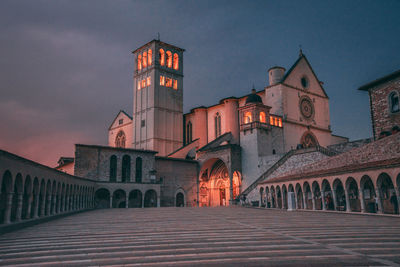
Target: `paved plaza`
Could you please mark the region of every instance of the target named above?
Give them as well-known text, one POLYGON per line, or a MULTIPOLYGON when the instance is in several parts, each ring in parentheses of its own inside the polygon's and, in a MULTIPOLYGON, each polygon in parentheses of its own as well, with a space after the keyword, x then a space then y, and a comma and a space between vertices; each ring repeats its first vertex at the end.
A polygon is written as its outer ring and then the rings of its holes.
POLYGON ((85 212, 44 223, 0 236, 0 265, 33 266, 100 266, 123 265, 127 266, 146 265, 197 266, 201 265, 214 266, 289 266, 319 266, 323 265, 348 266, 400 266, 400 218, 393 217, 367 216, 338 213, 310 212, 289 212, 285 211, 235 207, 221 208, 171 208, 137 209, 110 209, 85 212))

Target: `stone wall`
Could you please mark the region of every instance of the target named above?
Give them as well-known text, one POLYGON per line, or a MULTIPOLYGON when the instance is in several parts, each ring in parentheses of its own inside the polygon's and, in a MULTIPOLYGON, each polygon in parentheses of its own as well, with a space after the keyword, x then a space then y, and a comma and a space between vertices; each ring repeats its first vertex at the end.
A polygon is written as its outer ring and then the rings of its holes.
POLYGON ((155 162, 157 173, 156 173, 158 180, 162 181, 161 184, 161 207, 170 206, 176 206, 176 194, 180 192, 184 194, 185 200, 185 206, 197 206, 197 191, 198 163, 195 161, 161 157, 157 157, 155 162))
POLYGON ((389 106, 389 100, 388 98, 390 93, 396 90, 400 94, 400 78, 399 78, 389 82, 369 89, 371 104, 372 118, 374 133, 374 138, 378 139, 381 132, 384 131, 391 131, 392 127, 396 125, 400 127, 400 112, 394 113, 390 113, 389 106))
POLYGON ((127 149, 100 146, 82 145, 76 145, 75 156, 75 168, 74 172, 76 176, 84 177, 98 181, 102 181, 106 182, 110 180, 110 159, 113 154, 117 157, 117 182, 122 182, 122 160, 123 156, 127 155, 131 157, 130 172, 130 179, 127 180, 133 182, 135 181, 136 167, 136 159, 141 156, 142 160, 142 182, 146 183, 150 183, 150 172, 155 170, 155 161, 154 156, 156 152, 151 151, 127 149))

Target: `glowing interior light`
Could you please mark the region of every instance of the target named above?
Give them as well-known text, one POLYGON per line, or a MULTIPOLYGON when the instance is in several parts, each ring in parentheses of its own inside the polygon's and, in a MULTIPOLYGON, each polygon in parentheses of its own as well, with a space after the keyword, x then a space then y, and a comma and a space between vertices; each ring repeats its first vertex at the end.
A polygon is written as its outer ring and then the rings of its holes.
POLYGON ((169 51, 166 52, 167 56, 167 66, 168 68, 172 68, 172 53, 169 51))
POLYGON ((173 89, 177 90, 178 88, 178 84, 177 80, 174 79, 173 82, 173 89))
POLYGON ((173 69, 178 70, 179 68, 179 57, 177 53, 174 53, 173 60, 173 69))
POLYGON ((152 62, 152 51, 150 48, 148 51, 148 66, 151 66, 152 62))
POLYGON ((147 86, 150 86, 151 84, 151 78, 149 77, 147 77, 147 86))
POLYGON ((141 70, 142 68, 142 56, 140 55, 138 55, 138 67, 137 65, 138 70, 141 70))
POLYGON ((245 123, 251 123, 252 121, 252 116, 251 112, 246 112, 244 115, 244 119, 245 123))
POLYGON ((165 85, 165 77, 164 76, 160 76, 160 85, 163 86, 165 85))
POLYGON ((160 49, 159 52, 160 65, 163 66, 165 65, 165 53, 163 49, 160 49))
POLYGON ((146 50, 143 54, 143 59, 142 57, 143 61, 142 59, 143 64, 142 62, 143 68, 146 68, 147 66, 147 54, 146 50))
POLYGON ((264 112, 260 112, 259 118, 260 116, 260 122, 265 123, 266 123, 266 114, 264 112))

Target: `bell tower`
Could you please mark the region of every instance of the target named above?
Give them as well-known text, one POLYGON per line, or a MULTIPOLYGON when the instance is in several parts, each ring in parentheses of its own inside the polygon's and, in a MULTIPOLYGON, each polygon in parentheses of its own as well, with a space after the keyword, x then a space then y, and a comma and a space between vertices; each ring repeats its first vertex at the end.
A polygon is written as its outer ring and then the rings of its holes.
POLYGON ((135 149, 142 149, 158 151, 158 156, 165 156, 182 146, 183 142, 183 49, 157 40, 153 40, 132 52, 135 58, 133 109, 133 142, 132 147, 135 149))

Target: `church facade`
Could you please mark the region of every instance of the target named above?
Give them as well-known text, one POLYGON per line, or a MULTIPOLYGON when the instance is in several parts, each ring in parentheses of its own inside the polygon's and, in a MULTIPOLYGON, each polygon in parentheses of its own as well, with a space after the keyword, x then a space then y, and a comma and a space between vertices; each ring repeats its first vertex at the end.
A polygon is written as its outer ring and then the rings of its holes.
POLYGON ((109 146, 131 149, 157 151, 157 157, 164 157, 170 159, 193 160, 198 163, 198 174, 192 179, 198 183, 197 195, 192 197, 190 202, 202 206, 211 206, 228 205, 245 190, 256 183, 258 178, 290 151, 312 147, 325 147, 339 143, 347 142, 348 138, 332 135, 329 113, 329 99, 323 87, 323 83, 319 81, 305 55, 301 51, 298 59, 287 72, 283 67, 275 66, 268 70, 269 85, 262 90, 252 90, 251 94, 239 97, 228 97, 209 107, 201 106, 193 108, 189 113, 183 114, 183 49, 157 40, 154 40, 133 51, 135 63, 133 92, 134 96, 132 117, 123 111, 119 112, 109 128, 109 146))

